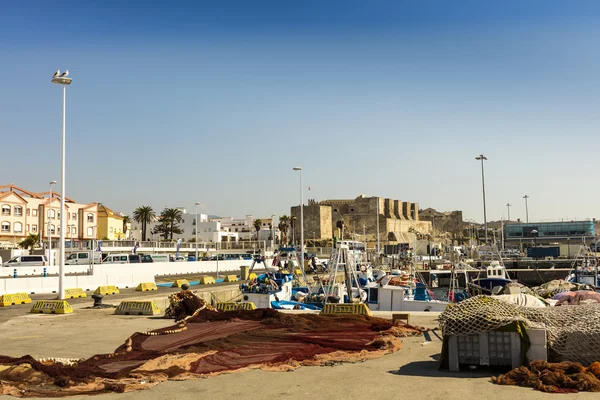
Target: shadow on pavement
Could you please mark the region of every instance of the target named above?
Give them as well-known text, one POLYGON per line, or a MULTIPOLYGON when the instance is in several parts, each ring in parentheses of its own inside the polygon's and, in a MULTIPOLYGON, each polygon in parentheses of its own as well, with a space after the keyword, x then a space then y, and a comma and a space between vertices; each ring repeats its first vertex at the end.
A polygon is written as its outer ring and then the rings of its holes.
POLYGON ((466 367, 459 372, 451 372, 447 370, 439 370, 439 354, 436 355, 432 356, 433 360, 427 361, 416 361, 405 365, 396 370, 387 371, 391 374, 406 376, 416 376, 437 378, 441 377, 456 378, 477 378, 490 377, 506 371, 497 371, 493 369, 485 368, 474 370, 470 370, 466 367))

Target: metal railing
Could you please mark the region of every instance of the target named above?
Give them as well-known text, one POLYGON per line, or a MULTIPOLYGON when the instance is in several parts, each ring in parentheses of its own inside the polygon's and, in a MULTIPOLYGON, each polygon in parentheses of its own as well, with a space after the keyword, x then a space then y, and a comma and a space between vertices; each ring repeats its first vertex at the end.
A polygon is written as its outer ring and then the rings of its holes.
MULTIPOLYGON (((144 241, 126 240, 117 240, 113 241, 103 240, 81 240, 77 239, 71 240, 65 240, 67 250, 81 249, 82 250, 92 250, 93 245, 95 250, 99 244, 103 251, 111 251, 111 249, 128 249, 133 250, 137 243, 138 247, 138 251, 147 251, 150 249, 163 249, 176 251, 178 243, 174 242, 144 241)), ((264 250, 269 249, 269 241, 240 241, 238 242, 222 242, 218 244, 218 250, 264 250)), ((217 243, 212 242, 204 243, 185 242, 180 244, 180 251, 194 251, 197 249, 200 251, 217 250, 217 243)), ((52 249, 58 249, 60 241, 59 240, 52 240, 52 249)))

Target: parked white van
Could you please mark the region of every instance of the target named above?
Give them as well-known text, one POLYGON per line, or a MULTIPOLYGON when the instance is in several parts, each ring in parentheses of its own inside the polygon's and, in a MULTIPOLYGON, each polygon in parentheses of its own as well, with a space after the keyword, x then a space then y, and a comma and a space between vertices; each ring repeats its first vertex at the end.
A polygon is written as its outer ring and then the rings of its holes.
POLYGON ((101 252, 72 252, 67 258, 64 265, 91 265, 92 255, 93 257, 94 264, 98 264, 102 262, 101 252))
POLYGON ((12 258, 6 262, 1 265, 4 267, 39 267, 47 265, 47 259, 45 255, 19 255, 12 258))
POLYGON ((118 264, 135 263, 140 263, 141 259, 140 255, 136 254, 108 254, 102 261, 102 263, 118 264))

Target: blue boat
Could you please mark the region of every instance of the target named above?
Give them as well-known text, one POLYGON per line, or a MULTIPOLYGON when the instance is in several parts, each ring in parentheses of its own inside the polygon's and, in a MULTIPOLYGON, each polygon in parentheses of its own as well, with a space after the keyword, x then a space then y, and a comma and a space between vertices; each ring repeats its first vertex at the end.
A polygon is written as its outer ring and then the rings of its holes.
POLYGON ((473 284, 479 288, 487 292, 481 294, 489 294, 493 293, 493 289, 498 287, 504 288, 507 284, 512 282, 508 275, 504 266, 497 261, 493 261, 486 269, 486 277, 482 278, 478 278, 473 280, 473 284))

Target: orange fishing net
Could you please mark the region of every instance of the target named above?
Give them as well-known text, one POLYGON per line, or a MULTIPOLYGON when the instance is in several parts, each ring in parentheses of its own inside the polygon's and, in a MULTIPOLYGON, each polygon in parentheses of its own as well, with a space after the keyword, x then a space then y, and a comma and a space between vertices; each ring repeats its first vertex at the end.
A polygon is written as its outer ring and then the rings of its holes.
POLYGON ((492 382, 501 385, 515 385, 533 388, 544 392, 557 393, 575 393, 581 391, 600 392, 600 362, 594 362, 587 367, 579 363, 572 362, 550 363, 538 360, 530 363, 529 367, 523 366, 512 370, 506 374, 496 377, 492 377, 492 382))

